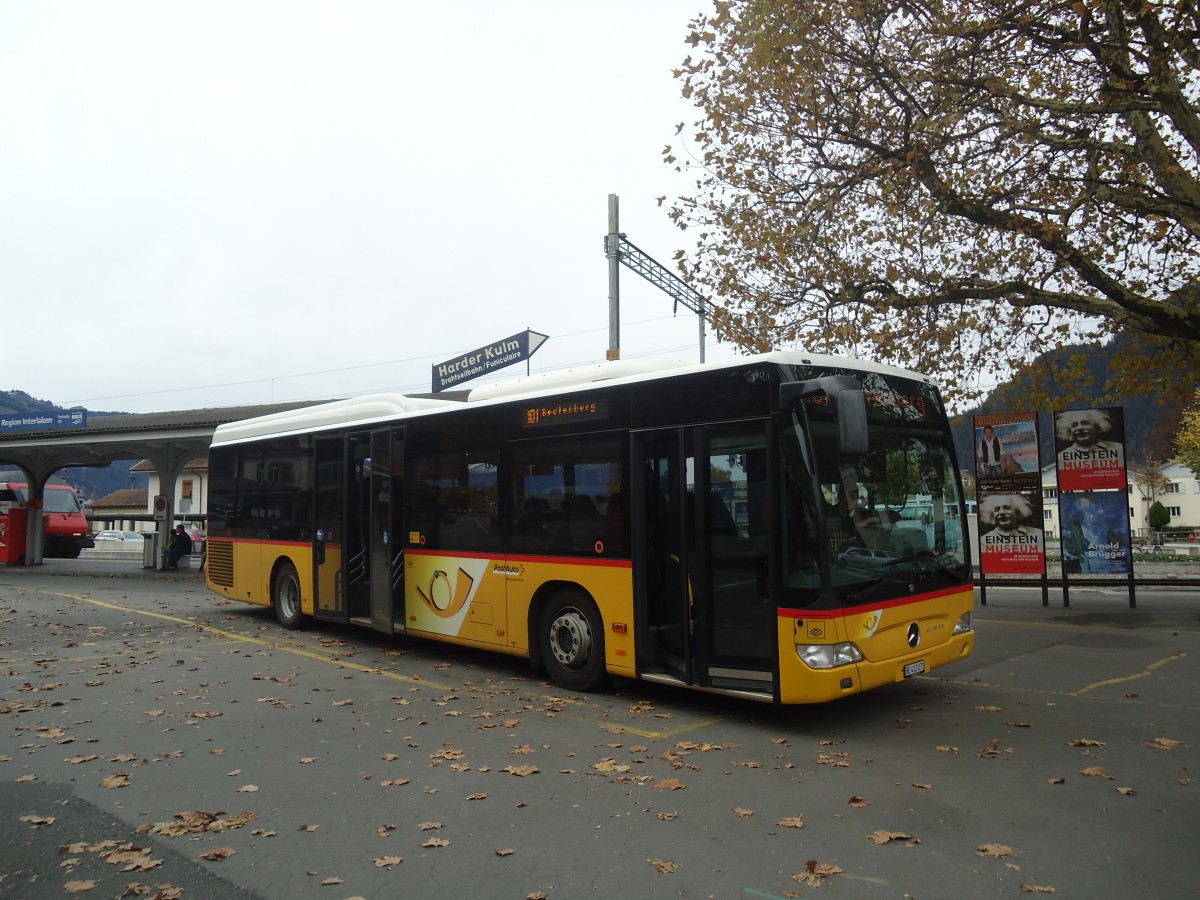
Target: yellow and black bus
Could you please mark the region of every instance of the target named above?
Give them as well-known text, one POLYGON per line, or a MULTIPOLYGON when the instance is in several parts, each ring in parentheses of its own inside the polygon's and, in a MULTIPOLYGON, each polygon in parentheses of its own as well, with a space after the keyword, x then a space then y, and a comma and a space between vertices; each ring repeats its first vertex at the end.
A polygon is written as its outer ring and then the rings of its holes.
POLYGON ((615 675, 779 703, 820 702, 911 677, 968 656, 973 648, 971 571, 961 484, 944 406, 932 381, 912 372, 842 358, 777 351, 726 363, 668 367, 612 361, 590 370, 473 389, 458 399, 373 395, 222 425, 216 430, 210 454, 207 586, 226 597, 273 608, 282 626, 296 629, 308 619, 342 622, 529 657, 564 688, 590 691, 615 675))

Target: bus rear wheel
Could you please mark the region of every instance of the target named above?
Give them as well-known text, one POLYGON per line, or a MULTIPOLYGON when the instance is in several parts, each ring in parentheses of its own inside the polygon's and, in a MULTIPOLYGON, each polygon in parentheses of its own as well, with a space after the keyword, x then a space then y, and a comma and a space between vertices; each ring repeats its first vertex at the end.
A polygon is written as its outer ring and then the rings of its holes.
POLYGON ((596 606, 590 599, 575 592, 557 594, 543 607, 539 629, 539 639, 542 658, 553 681, 561 687, 572 690, 589 691, 603 686, 609 680, 605 665, 604 635, 602 621, 596 606))
POLYGON ((302 626, 304 617, 301 608, 301 591, 297 572, 293 564, 289 562, 283 564, 276 575, 272 587, 272 604, 279 623, 285 628, 293 630, 298 629, 302 626))

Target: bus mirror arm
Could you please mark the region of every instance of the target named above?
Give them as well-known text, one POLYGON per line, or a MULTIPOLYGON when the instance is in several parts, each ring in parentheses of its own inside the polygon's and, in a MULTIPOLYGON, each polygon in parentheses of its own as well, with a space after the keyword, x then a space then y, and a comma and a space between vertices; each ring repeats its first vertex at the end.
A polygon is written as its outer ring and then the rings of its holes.
POLYGON ((779 389, 779 402, 782 409, 793 409, 803 399, 823 393, 828 399, 838 427, 838 446, 841 453, 847 455, 861 455, 868 451, 866 406, 865 395, 861 384, 854 378, 844 375, 835 375, 795 382, 784 382, 779 389))

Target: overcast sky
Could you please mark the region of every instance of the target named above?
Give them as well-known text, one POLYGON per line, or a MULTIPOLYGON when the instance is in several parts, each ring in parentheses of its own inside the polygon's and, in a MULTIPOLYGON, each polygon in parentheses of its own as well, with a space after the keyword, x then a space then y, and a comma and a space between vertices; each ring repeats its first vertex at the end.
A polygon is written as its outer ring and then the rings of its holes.
MULTIPOLYGON (((432 364, 529 328, 551 336, 531 361, 534 374, 602 361, 608 346, 608 281, 603 249, 609 192, 620 196, 622 229, 633 243, 666 265, 688 242, 655 201, 688 189, 660 156, 680 121, 695 121, 671 72, 687 55, 688 20, 712 5, 706 0, 610 0, 602 5, 543 0, 275 2, 34 2, 0 0, 0 298, 6 323, 1 386, 60 404, 136 412, 349 396, 375 391, 428 392, 432 364)), ((697 319, 630 270, 622 268, 621 354, 699 360, 697 319)), ((710 342, 708 359, 732 355, 710 342)))

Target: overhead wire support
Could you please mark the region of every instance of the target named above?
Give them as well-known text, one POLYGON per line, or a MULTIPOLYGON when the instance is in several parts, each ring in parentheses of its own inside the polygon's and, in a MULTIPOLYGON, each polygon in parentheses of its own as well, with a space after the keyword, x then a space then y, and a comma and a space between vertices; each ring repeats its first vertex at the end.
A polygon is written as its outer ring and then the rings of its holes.
MULTIPOLYGON (((618 261, 638 274, 673 298, 675 305, 673 312, 677 313, 678 306, 682 305, 697 315, 699 323, 699 342, 700 362, 705 362, 705 328, 706 312, 715 309, 714 305, 696 291, 679 276, 630 242, 624 233, 619 233, 616 251, 618 261)), ((611 259, 611 233, 604 236, 605 255, 611 259)))

